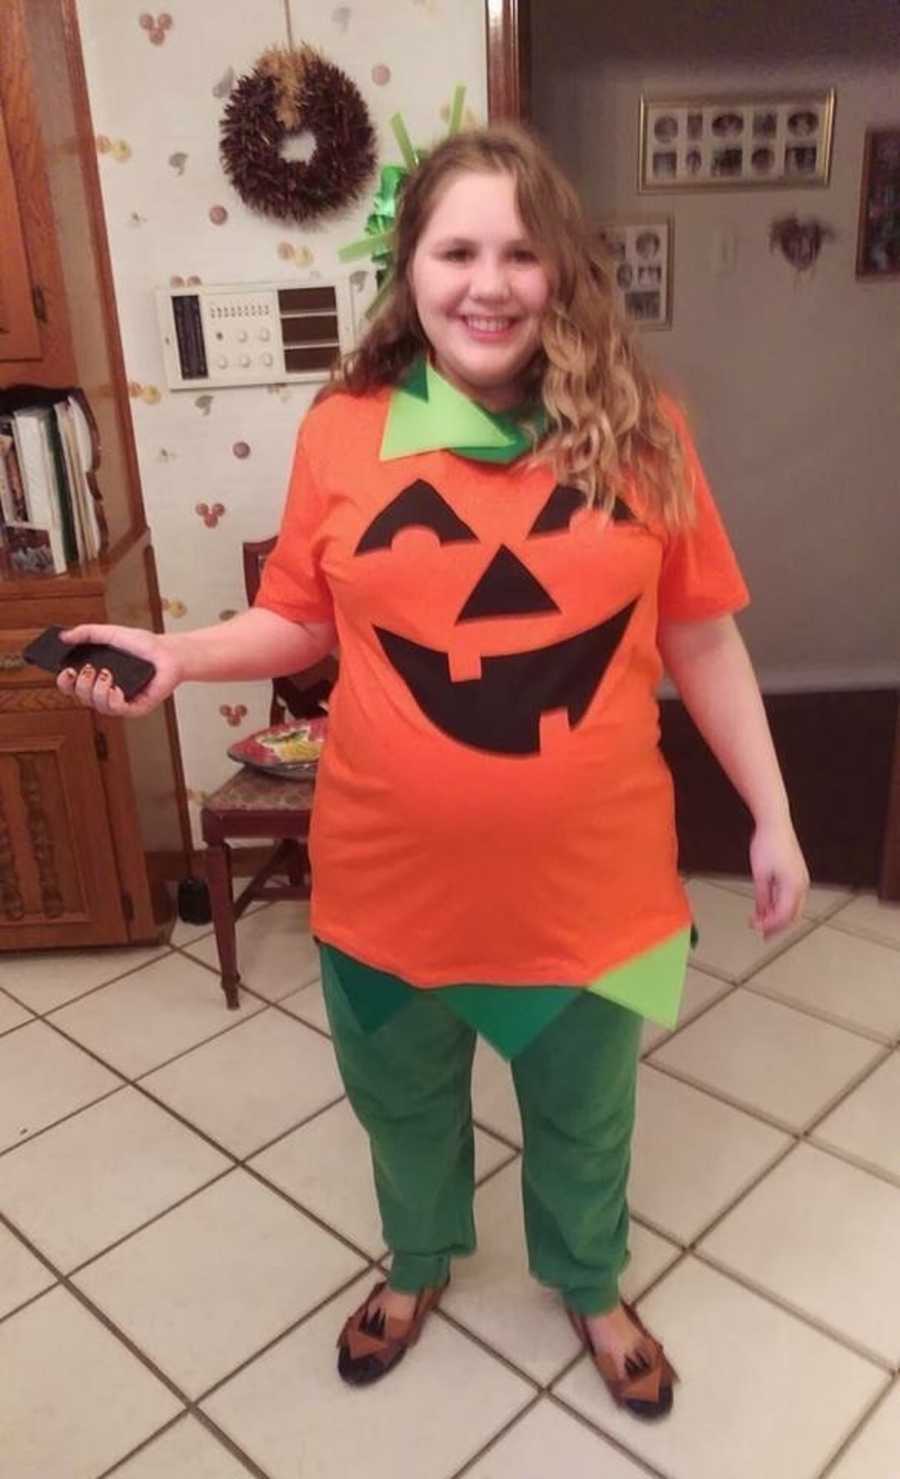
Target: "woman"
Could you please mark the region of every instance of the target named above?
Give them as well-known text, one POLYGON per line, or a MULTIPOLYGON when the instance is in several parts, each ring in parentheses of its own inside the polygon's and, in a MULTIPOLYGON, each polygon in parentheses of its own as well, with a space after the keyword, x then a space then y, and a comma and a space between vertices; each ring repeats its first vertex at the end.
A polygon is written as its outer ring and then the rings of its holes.
POLYGON ((692 921, 677 872, 671 782, 659 752, 655 692, 664 662, 701 730, 754 816, 755 926, 769 936, 797 917, 808 882, 752 669, 731 616, 747 595, 680 412, 656 387, 615 316, 610 271, 589 234, 573 191, 530 134, 501 126, 455 136, 436 148, 409 177, 400 202, 392 288, 370 331, 301 426, 284 522, 254 609, 222 626, 165 637, 123 628, 77 627, 68 640, 108 640, 155 663, 152 685, 130 705, 104 674, 67 672, 59 687, 103 713, 140 716, 186 681, 267 677, 303 669, 339 643, 342 657, 312 823, 313 913, 336 1052, 350 1101, 368 1133, 392 1272, 347 1322, 339 1338, 341 1376, 357 1385, 379 1379, 404 1356, 447 1284, 451 1258, 474 1250, 470 1074, 477 1029, 510 1057, 524 1127, 523 1188, 530 1268, 557 1290, 615 1400, 645 1418, 670 1410, 674 1372, 661 1346, 618 1295, 627 1255, 627 1184, 641 1015, 646 1004, 678 1000, 692 921))

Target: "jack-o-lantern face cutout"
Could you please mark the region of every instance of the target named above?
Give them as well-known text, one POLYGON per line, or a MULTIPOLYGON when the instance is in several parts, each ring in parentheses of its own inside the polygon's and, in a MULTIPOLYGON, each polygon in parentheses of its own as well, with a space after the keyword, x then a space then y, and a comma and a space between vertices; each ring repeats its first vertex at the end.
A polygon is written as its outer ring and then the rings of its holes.
MULTIPOLYGON (((376 626, 374 630, 386 655, 429 720, 446 734, 469 746, 496 753, 525 756, 540 752, 540 721, 543 713, 566 709, 570 730, 581 722, 619 646, 637 603, 636 598, 604 621, 572 637, 532 650, 482 658, 480 678, 452 681, 448 655, 376 626)), ((532 616, 560 611, 556 601, 512 550, 501 545, 455 618, 457 624, 493 617, 532 616)), ((419 479, 400 492, 371 522, 356 546, 356 556, 390 548, 396 535, 410 527, 429 528, 442 544, 479 542, 476 532, 460 518, 432 485, 419 479)), ((565 531, 584 498, 578 490, 557 485, 529 532, 528 538, 565 531)), ((612 514, 615 521, 630 521, 634 515, 619 499, 612 514)))

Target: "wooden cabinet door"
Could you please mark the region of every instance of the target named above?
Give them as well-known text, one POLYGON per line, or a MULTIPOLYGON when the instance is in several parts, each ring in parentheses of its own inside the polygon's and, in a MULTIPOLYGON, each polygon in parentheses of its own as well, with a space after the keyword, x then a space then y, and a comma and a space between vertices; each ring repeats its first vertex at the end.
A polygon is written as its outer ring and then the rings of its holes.
POLYGON ((34 299, 17 192, 3 115, 0 110, 0 220, 3 224, 3 243, 0 255, 0 361, 32 361, 41 359, 42 347, 34 306, 34 299))
POLYGON ((0 951, 66 945, 127 943, 128 933, 97 750, 94 718, 89 712, 76 710, 53 689, 33 691, 28 707, 14 713, 0 706, 0 951))

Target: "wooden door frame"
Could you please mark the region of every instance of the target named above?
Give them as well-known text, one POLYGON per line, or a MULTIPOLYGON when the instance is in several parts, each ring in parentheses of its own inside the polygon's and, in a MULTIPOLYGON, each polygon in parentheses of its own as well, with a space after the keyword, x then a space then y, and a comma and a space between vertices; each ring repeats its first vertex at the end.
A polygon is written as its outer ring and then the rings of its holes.
POLYGON ((530 115, 530 0, 485 0, 485 8, 488 102, 489 121, 526 121, 530 115))
MULTIPOLYGON (((490 121, 529 121, 531 108, 530 0, 485 0, 488 113, 490 121)), ((868 811, 865 827, 868 839, 867 887, 877 886, 882 899, 900 901, 900 706, 894 735, 892 773, 887 785, 882 817, 868 811), (880 853, 877 879, 874 858, 880 853)), ((680 759, 702 777, 704 766, 709 781, 717 780, 715 763, 680 712, 681 704, 663 705, 664 729, 668 714, 670 737, 670 762, 680 759)), ((699 856, 715 859, 720 850, 710 832, 704 836, 702 827, 696 844, 699 856)), ((809 694, 798 702, 808 709, 814 729, 821 703, 827 703, 835 696, 809 694)), ((767 704, 777 746, 782 749, 782 719, 777 701, 767 704)), ((828 806, 827 783, 823 774, 822 805, 828 806)), ((846 707, 850 715, 855 696, 848 695, 846 707)), ((848 719, 847 738, 853 740, 852 719, 848 719)), ((884 723, 881 732, 882 748, 888 735, 884 723)), ((885 699, 884 693, 873 695, 873 701, 885 699)), ((839 745, 843 737, 839 732, 833 737, 839 745)), ((791 774, 787 775, 788 786, 791 790, 791 774)))

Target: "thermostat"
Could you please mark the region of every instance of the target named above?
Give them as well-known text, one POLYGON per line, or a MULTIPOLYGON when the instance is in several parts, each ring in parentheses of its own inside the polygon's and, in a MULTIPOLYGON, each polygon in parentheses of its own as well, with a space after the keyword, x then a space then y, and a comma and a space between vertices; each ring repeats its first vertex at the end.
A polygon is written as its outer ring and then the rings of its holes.
MULTIPOLYGON (((330 282, 317 281, 304 284, 203 285, 159 288, 156 293, 167 383, 171 390, 259 385, 274 383, 325 381, 336 358, 355 347, 357 328, 357 310, 365 285, 358 287, 346 276, 330 282)), ((360 274, 354 274, 355 283, 360 283, 360 274)))

